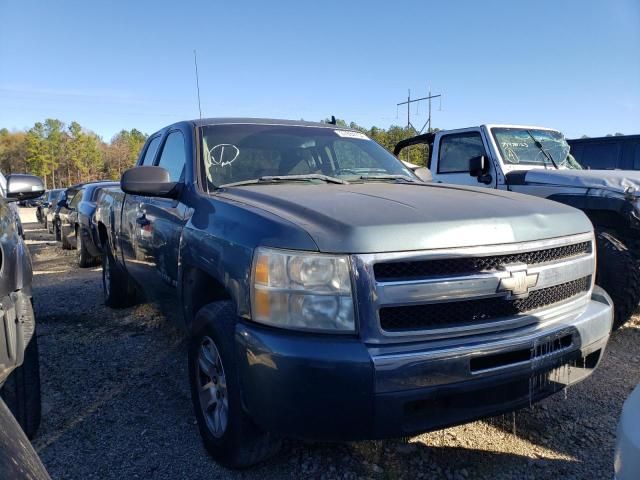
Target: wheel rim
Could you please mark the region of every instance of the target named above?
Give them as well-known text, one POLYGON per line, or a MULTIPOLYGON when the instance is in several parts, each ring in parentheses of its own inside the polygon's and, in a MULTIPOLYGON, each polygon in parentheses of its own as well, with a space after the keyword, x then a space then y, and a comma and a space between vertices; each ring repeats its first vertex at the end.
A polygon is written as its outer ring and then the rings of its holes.
POLYGON ((108 298, 110 294, 110 270, 111 264, 108 254, 105 257, 105 261, 103 267, 103 286, 105 298, 108 298))
POLYGON ((215 343, 206 335, 201 342, 198 355, 197 382, 200 408, 209 430, 216 438, 220 438, 226 430, 228 422, 228 402, 226 378, 222 361, 215 343))

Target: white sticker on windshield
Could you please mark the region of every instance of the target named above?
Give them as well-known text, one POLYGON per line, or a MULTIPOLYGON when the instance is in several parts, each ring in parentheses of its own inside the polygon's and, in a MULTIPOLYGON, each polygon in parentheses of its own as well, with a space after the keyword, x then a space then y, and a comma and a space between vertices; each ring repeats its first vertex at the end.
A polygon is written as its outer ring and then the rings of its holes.
POLYGON ((369 138, 364 134, 360 132, 347 130, 334 130, 335 133, 339 136, 345 138, 353 138, 358 139, 369 140, 369 138))
POLYGON ((213 165, 221 166, 222 167, 230 165, 236 160, 240 152, 237 146, 230 144, 220 144, 213 147, 208 151, 211 157, 211 161, 213 165))

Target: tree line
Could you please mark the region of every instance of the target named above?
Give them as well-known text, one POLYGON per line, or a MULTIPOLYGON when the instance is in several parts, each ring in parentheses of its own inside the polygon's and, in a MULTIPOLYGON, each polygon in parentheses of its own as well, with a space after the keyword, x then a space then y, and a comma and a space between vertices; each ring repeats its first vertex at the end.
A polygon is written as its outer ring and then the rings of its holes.
MULTIPOLYGON (((60 120, 48 118, 42 122, 37 122, 26 131, 10 131, 5 128, 0 129, 0 170, 6 175, 13 173, 29 173, 41 176, 47 189, 58 188, 84 182, 106 179, 119 179, 123 171, 134 165, 139 153, 148 136, 137 129, 121 130, 108 143, 95 133, 74 121, 68 124, 60 120)), ((356 129, 368 135, 392 153, 397 142, 418 134, 412 127, 391 126, 387 129, 377 127, 365 128, 353 122, 348 124, 343 120, 337 120, 337 125, 356 129)), ((419 145, 403 150, 402 159, 424 166, 426 157, 426 145, 419 145)))
POLYGON ((148 136, 136 129, 119 131, 108 143, 89 129, 84 128, 77 122, 65 123, 57 119, 48 118, 43 122, 36 122, 28 131, 10 131, 5 128, 0 129, 0 169, 5 175, 26 172, 40 176, 43 180, 47 189, 63 187, 78 183, 103 179, 118 179, 124 170, 134 165, 140 150, 148 136))

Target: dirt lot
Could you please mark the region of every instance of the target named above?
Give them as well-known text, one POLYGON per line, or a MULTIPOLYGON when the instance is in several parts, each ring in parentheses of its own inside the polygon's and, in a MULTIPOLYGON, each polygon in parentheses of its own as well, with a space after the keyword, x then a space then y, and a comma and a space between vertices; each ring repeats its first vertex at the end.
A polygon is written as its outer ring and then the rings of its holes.
POLYGON ((100 268, 80 269, 75 265, 75 251, 63 251, 35 221, 32 210, 24 209, 22 215, 34 265, 34 294, 40 344, 43 388, 43 422, 34 444, 53 478, 73 479, 188 478, 199 479, 224 478, 260 479, 291 478, 345 479, 422 478, 462 479, 467 478, 505 479, 544 478, 611 479, 616 422, 624 399, 640 380, 640 319, 614 334, 600 368, 590 379, 531 408, 510 415, 439 431, 405 440, 335 444, 318 444, 289 441, 279 456, 248 472, 237 473, 223 469, 208 458, 200 442, 190 401, 186 367, 186 344, 184 336, 167 325, 162 315, 147 305, 116 311, 104 307, 100 268))

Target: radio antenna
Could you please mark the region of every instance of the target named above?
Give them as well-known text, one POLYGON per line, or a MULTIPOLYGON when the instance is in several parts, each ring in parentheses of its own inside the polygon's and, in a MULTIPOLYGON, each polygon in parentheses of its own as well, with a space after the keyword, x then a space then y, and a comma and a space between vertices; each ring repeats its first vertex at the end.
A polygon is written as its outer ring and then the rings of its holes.
POLYGON ((200 97, 199 81, 198 68, 196 50, 194 49, 193 51, 196 81, 197 93, 198 106, 199 110, 199 115, 200 121, 202 118, 201 102, 200 97))

